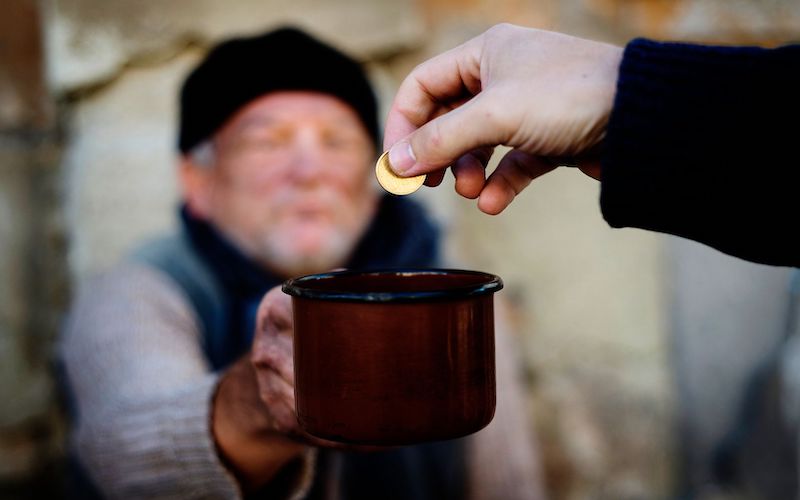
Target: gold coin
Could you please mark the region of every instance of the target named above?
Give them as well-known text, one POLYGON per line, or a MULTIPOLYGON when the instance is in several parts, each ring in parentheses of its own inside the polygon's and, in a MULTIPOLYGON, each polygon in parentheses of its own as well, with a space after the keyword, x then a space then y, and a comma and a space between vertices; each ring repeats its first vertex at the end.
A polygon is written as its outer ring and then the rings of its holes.
POLYGON ((375 170, 377 179, 381 186, 387 191, 396 195, 407 195, 413 193, 422 186, 426 178, 425 174, 412 177, 402 177, 398 176, 391 170, 388 155, 388 150, 381 155, 376 164, 375 170))

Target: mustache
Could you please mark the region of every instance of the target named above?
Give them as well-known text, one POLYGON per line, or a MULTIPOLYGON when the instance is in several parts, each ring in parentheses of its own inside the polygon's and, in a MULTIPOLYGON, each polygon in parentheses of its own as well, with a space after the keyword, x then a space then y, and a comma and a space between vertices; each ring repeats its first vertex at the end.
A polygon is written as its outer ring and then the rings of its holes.
POLYGON ((290 209, 297 206, 309 206, 317 208, 324 209, 339 207, 346 201, 346 197, 338 191, 330 187, 323 186, 310 192, 306 190, 302 191, 298 190, 285 190, 278 193, 272 197, 274 207, 279 211, 283 209, 290 209))

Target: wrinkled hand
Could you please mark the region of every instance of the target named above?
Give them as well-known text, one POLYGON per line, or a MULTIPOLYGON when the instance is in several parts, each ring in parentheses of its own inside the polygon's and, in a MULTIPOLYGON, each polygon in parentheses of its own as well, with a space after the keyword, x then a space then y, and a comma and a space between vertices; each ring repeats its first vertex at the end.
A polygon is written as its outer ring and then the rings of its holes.
POLYGON ((282 292, 279 287, 275 287, 266 294, 258 308, 256 328, 250 359, 256 373, 259 395, 268 417, 272 430, 311 445, 355 451, 375 451, 387 448, 369 446, 349 445, 317 438, 303 431, 297 421, 294 390, 295 384, 293 354, 293 319, 291 298, 282 292))
POLYGON ((295 436, 301 434, 296 417, 294 387, 293 343, 293 317, 290 297, 281 292, 280 287, 276 287, 266 294, 258 308, 256 327, 250 358, 255 369, 260 398, 269 416, 271 427, 281 433, 295 436))
POLYGON ((612 107, 622 48, 556 33, 503 24, 493 27, 483 34, 418 66, 401 84, 387 119, 384 148, 391 147, 390 162, 399 175, 410 176, 428 173, 427 185, 434 186, 441 182, 446 167, 451 165, 456 179, 456 192, 468 198, 478 198, 478 209, 490 214, 498 214, 535 178, 553 169, 561 156, 578 158, 585 173, 598 179, 599 171, 595 148, 603 138, 612 107), (512 147, 488 179, 484 176, 486 164, 497 144, 512 147))

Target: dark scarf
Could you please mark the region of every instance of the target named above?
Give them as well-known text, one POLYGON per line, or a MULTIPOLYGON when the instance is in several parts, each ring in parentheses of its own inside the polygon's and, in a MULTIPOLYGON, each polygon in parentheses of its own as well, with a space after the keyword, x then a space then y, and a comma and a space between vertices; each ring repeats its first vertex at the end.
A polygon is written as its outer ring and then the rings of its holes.
MULTIPOLYGON (((181 210, 181 219, 193 247, 210 268, 223 287, 227 301, 224 322, 227 326, 225 338, 212 340, 212 345, 207 346, 207 354, 215 370, 224 368, 248 350, 251 344, 255 325, 255 317, 258 305, 266 292, 284 280, 264 270, 251 261, 207 223, 191 216, 185 208, 181 210)), ((439 258, 439 231, 419 205, 407 199, 387 195, 381 199, 376 215, 345 267, 353 270, 423 267, 437 266, 439 258)))

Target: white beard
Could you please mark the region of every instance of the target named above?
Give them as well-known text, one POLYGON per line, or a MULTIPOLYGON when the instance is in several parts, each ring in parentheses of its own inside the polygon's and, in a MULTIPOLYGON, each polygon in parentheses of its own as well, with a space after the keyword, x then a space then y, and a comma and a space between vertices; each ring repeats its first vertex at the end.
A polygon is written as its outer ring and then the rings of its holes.
POLYGON ((358 197, 355 203, 329 187, 323 186, 312 192, 286 190, 273 197, 268 208, 271 217, 255 233, 251 232, 250 237, 240 239, 249 256, 266 268, 283 277, 292 277, 328 271, 344 265, 373 217, 376 204, 372 192, 358 197), (305 215, 293 207, 304 206, 303 197, 308 206, 327 207, 318 220, 314 214, 305 215), (307 200, 312 197, 313 203, 307 200))
POLYGON ((350 255, 363 231, 348 231, 343 228, 331 228, 324 237, 324 243, 319 250, 312 252, 299 252, 289 237, 283 231, 274 231, 267 235, 262 241, 256 258, 272 270, 285 277, 294 277, 328 271, 343 265, 350 255))

